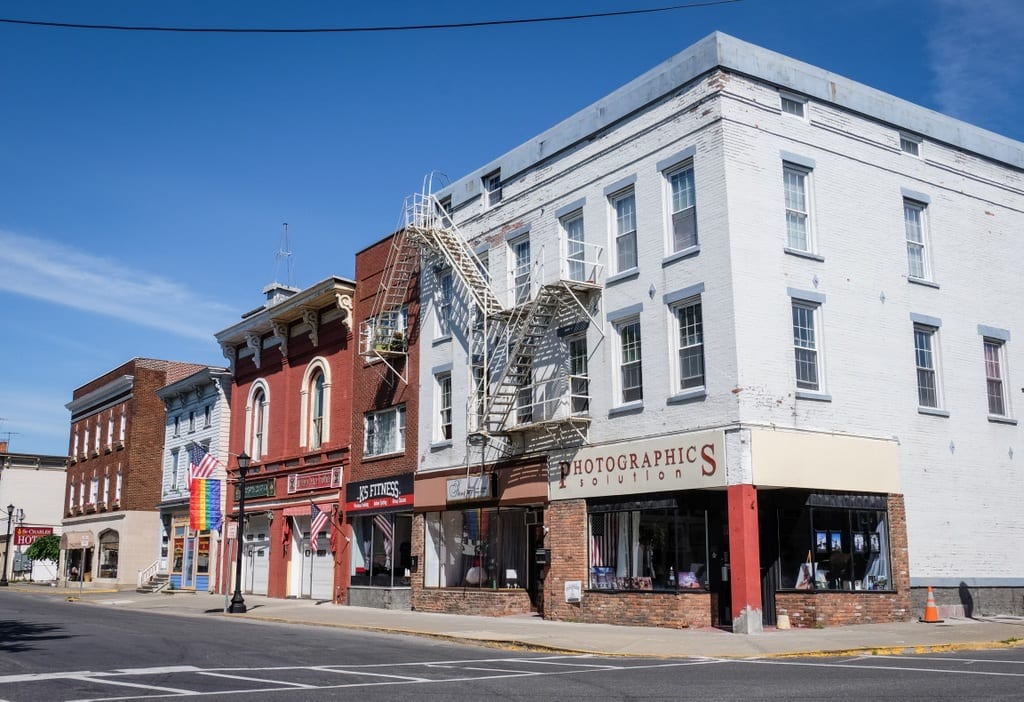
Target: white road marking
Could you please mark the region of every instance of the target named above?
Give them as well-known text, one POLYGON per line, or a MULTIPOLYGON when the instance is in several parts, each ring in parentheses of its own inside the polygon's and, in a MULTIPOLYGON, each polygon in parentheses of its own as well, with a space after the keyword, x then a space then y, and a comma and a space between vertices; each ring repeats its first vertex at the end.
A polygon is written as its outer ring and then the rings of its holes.
POLYGON ((195 691, 183 689, 166 687, 121 681, 102 676, 68 676, 67 679, 71 679, 103 685, 112 685, 136 688, 181 694, 191 694, 195 691))
POLYGON ((126 668, 118 669, 114 674, 140 675, 149 674, 160 674, 184 672, 194 672, 201 669, 191 665, 183 665, 181 666, 170 666, 139 668, 126 668))
POLYGON ((309 669, 340 674, 359 675, 391 679, 410 682, 428 682, 432 679, 418 677, 369 672, 362 670, 355 670, 326 666, 310 667, 309 669))
POLYGON ((267 684, 287 686, 292 687, 310 689, 318 686, 288 681, 282 681, 264 678, 229 674, 209 671, 199 671, 198 674, 206 676, 223 678, 256 682, 267 684))

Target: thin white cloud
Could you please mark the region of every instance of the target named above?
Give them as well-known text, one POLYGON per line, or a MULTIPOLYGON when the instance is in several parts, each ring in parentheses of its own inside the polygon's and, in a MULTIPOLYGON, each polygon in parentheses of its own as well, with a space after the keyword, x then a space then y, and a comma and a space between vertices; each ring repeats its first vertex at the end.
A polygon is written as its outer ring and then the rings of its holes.
POLYGON ((0 248, 4 253, 0 260, 0 289, 83 311, 115 318, 183 337, 209 342, 215 332, 230 322, 233 314, 226 306, 200 298, 183 285, 156 275, 130 269, 117 262, 57 243, 0 230, 0 248))
MULTIPOLYGON (((941 112, 997 131, 1021 118, 1020 95, 1024 87, 1024 73, 1020 70, 1024 62, 1024 4, 1017 0, 936 0, 928 33, 928 52, 936 87, 936 105, 941 112)), ((921 20, 928 22, 929 18, 925 15, 921 20)))

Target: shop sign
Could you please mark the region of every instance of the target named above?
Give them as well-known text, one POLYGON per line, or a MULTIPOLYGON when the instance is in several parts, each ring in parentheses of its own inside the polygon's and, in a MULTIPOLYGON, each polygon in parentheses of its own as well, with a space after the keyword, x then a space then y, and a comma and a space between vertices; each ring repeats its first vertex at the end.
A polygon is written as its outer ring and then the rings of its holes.
POLYGON ((600 446, 581 447, 575 453, 552 460, 549 466, 549 493, 551 499, 568 499, 717 487, 724 487, 726 483, 724 431, 706 431, 680 434, 600 446))
POLYGON ((378 479, 349 483, 346 487, 346 511, 353 512, 399 507, 408 507, 414 504, 414 475, 410 473, 378 479))
POLYGON ((331 488, 339 488, 341 484, 342 472, 341 466, 337 466, 331 469, 310 473, 293 473, 288 476, 287 493, 291 494, 301 491, 331 488))
POLYGON ((471 476, 460 478, 448 479, 446 483, 447 503, 494 498, 496 492, 493 473, 488 475, 471 476))
MULTIPOLYGON (((274 479, 256 481, 247 481, 245 488, 245 496, 247 500, 255 498, 270 497, 274 497, 276 492, 274 479)), ((240 490, 236 483, 234 491, 234 499, 237 503, 240 498, 240 490)))
POLYGON ((29 546, 42 536, 48 536, 53 534, 53 527, 48 527, 16 526, 14 532, 14 546, 29 546))

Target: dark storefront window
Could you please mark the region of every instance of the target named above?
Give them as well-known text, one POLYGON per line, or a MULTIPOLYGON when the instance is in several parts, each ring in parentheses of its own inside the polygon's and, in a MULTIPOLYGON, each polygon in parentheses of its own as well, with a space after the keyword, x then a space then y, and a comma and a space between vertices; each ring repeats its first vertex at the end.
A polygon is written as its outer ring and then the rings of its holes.
POLYGON ((708 544, 707 511, 700 509, 682 509, 673 500, 613 505, 589 505, 590 588, 605 590, 701 590, 707 587, 708 544))
POLYGON ((351 561, 352 565, 351 582, 352 586, 408 587, 411 568, 411 533, 412 515, 405 513, 379 513, 372 515, 361 515, 352 519, 354 541, 351 561))
POLYGON ((883 509, 863 509, 822 505, 791 509, 778 509, 780 588, 800 590, 892 590, 887 512, 883 509))
POLYGON ((479 508, 427 514, 426 533, 424 587, 466 587, 491 588, 524 587, 527 578, 528 538, 525 508, 479 508))

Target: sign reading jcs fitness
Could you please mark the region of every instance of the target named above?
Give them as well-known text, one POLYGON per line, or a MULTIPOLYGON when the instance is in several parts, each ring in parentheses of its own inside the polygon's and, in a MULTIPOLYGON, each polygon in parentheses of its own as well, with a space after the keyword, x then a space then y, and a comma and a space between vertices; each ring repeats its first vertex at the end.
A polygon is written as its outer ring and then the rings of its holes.
POLYGON ((575 454, 552 461, 549 474, 549 492, 551 500, 717 487, 726 486, 724 435, 723 431, 707 431, 666 436, 600 446, 581 447, 575 454))

